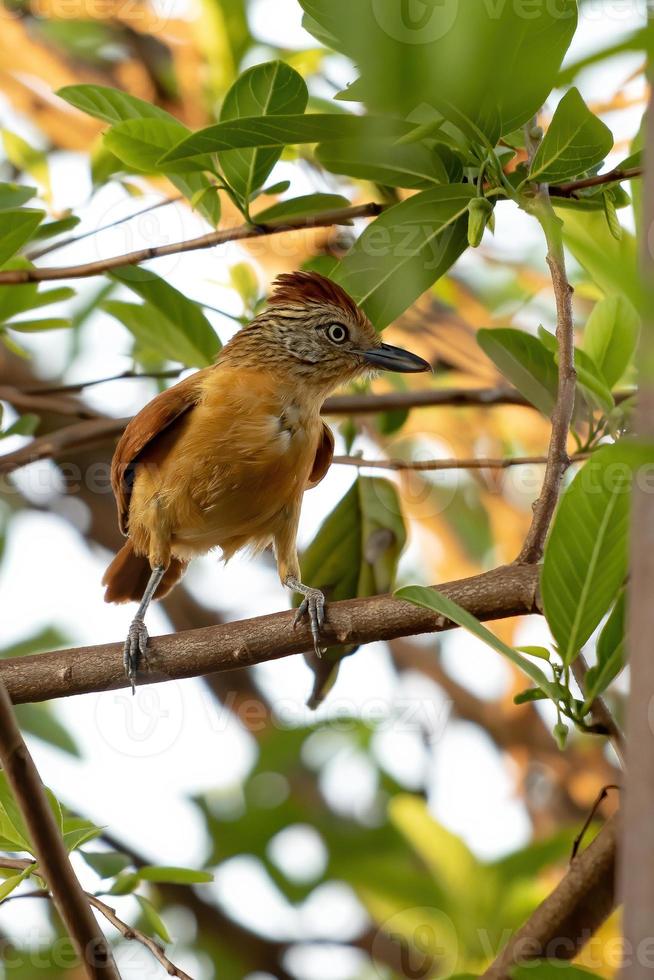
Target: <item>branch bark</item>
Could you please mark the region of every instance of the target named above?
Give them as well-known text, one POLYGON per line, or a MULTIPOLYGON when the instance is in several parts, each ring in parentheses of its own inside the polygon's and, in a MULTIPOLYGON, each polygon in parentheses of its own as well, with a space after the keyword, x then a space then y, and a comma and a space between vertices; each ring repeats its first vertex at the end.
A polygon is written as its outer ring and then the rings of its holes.
POLYGON ((378 216, 384 209, 384 205, 375 202, 322 212, 314 216, 278 221, 263 225, 245 224, 231 228, 214 231, 194 239, 141 249, 88 263, 68 266, 6 270, 0 271, 0 285, 6 285, 96 276, 118 268, 138 264, 159 257, 212 247, 231 241, 270 236, 284 232, 349 223, 353 219, 378 216))
MULTIPOLYGON (((553 961, 570 960, 576 956, 615 907, 615 873, 618 826, 617 816, 609 820, 589 847, 574 859, 568 872, 522 927, 511 938, 500 954, 482 976, 487 980, 510 980, 510 971, 514 966, 538 959, 549 959, 553 961)), ((552 972, 556 974, 556 967, 553 963, 552 972)))
MULTIPOLYGON (((302 623, 295 631, 292 626, 293 612, 286 611, 252 619, 170 635, 151 638, 148 647, 148 670, 139 676, 139 684, 154 683, 240 668, 307 651, 313 647, 309 626, 302 623)), ((122 642, 83 648, 63 650, 0 661, 0 682, 4 682, 14 703, 31 702, 129 686, 123 667, 122 642)), ((329 603, 323 635, 327 644, 360 644, 429 632, 438 632, 454 627, 445 618, 389 595, 329 603)), ((481 620, 490 620, 537 612, 538 568, 514 565, 439 586, 440 590, 481 620)))
POLYGON ((557 398, 552 417, 552 428, 545 475, 541 491, 534 507, 533 520, 517 561, 527 563, 538 562, 542 556, 546 537, 558 497, 562 479, 570 462, 567 452, 567 441, 573 413, 576 385, 576 373, 574 365, 574 330, 571 297, 573 291, 567 277, 560 221, 554 213, 550 203, 547 188, 542 188, 532 210, 541 223, 548 245, 547 260, 551 275, 555 298, 557 315, 556 333, 558 348, 558 385, 557 398))
POLYGON ((121 980, 109 947, 91 911, 88 899, 80 885, 70 863, 70 859, 38 772, 17 725, 9 696, 4 685, 0 681, 0 760, 29 832, 38 863, 38 870, 47 883, 58 911, 71 938, 86 976, 95 980, 121 980))
MULTIPOLYGON (((654 917, 654 821, 650 818, 654 798, 654 737, 651 712, 654 689, 654 660, 651 647, 654 630, 654 604, 652 600, 652 583, 654 579, 654 500, 645 483, 635 478, 632 501, 631 553, 628 605, 627 641, 629 653, 630 679, 626 726, 627 730, 627 770, 620 878, 624 904, 624 927, 625 949, 630 951, 631 959, 625 961, 620 975, 625 980, 644 980, 652 975, 651 961, 638 953, 651 948, 652 924, 654 917)), ((638 436, 651 447, 654 443, 654 259, 651 249, 651 234, 654 227, 654 65, 649 65, 650 98, 646 119, 645 155, 647 179, 645 183, 641 238, 642 309, 643 321, 637 359, 639 369, 639 389, 636 426, 638 436)), ((650 33, 654 28, 654 14, 650 7, 649 19, 650 33)))
MULTIPOLYGON (((394 459, 373 460, 355 456, 333 456, 333 463, 338 464, 397 471, 431 471, 465 469, 477 470, 486 469, 506 469, 512 466, 546 464, 548 457, 540 455, 529 456, 498 458, 489 458, 479 457, 455 459, 440 459, 417 461, 409 461, 394 459)), ((570 458, 570 462, 582 461, 590 457, 591 453, 586 452, 576 454, 570 458)))

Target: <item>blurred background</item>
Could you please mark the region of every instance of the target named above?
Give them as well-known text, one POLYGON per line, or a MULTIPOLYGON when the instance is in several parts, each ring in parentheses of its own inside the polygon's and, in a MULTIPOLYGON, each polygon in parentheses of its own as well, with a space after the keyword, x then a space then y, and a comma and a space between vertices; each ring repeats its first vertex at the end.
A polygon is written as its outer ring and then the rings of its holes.
MULTIPOLYGON (((435 976, 481 967, 565 870, 570 846, 602 784, 613 781, 613 761, 591 738, 575 735, 565 754, 553 744, 548 708, 511 703, 522 684, 505 662, 469 635, 455 633, 369 645, 345 660, 332 689, 316 712, 306 707, 314 678, 301 656, 212 677, 95 695, 21 708, 21 721, 43 778, 63 803, 107 829, 108 845, 146 862, 204 867, 215 873, 213 884, 152 886, 148 892, 173 936, 170 956, 195 978, 287 977, 316 980, 435 976)), ((39 264, 71 264, 203 234, 209 227, 163 180, 106 175, 99 136, 103 125, 75 111, 52 94, 61 86, 84 81, 118 87, 168 110, 192 129, 209 124, 234 78, 246 67, 280 57, 305 76, 315 109, 356 76, 352 63, 320 47, 304 29, 296 0, 19 0, 5 5, 0 16, 0 178, 37 186, 52 218, 82 217, 73 236, 94 233, 42 257, 39 264)), ((119 540, 106 470, 111 444, 67 459, 73 475, 97 465, 97 482, 71 480, 55 462, 34 463, 3 480, 0 496, 0 645, 4 656, 123 639, 134 609, 104 605, 100 578, 119 540)), ((500 324, 553 328, 554 314, 539 227, 508 202, 496 211, 496 229, 389 330, 389 339, 430 358, 436 375, 419 385, 492 388, 502 380, 475 341, 476 328, 500 324)), ((526 531, 544 468, 524 465, 512 469, 388 475, 401 497, 408 536, 396 583, 449 581, 512 560, 526 531)), ((531 407, 439 407, 331 420, 339 452, 417 459, 545 453, 550 427, 531 407)), ((99 307, 109 292, 94 279, 74 282, 75 294, 47 314, 72 317, 72 328, 19 336, 19 345, 0 346, 0 385, 69 385, 137 370, 175 370, 99 307)), ((349 228, 310 231, 159 259, 152 268, 202 307, 223 343, 254 313, 274 275, 347 248, 349 228)), ((646 20, 644 3, 582 3, 580 23, 563 69, 616 134, 615 162, 627 156, 644 111, 643 57, 633 39, 646 20)), ((288 606, 270 555, 253 560, 240 556, 225 566, 214 555, 194 562, 181 587, 148 614, 151 635, 257 615, 288 606)), ((44 902, 23 898, 0 907, 6 976, 61 976, 55 948, 59 927, 44 902)), ((290 181, 281 198, 322 191, 366 202, 374 188, 326 173, 305 147, 285 151, 269 182, 290 181)), ((133 415, 167 380, 123 378, 83 389, 85 417, 133 415)), ((334 465, 323 483, 305 496, 299 544, 305 547, 357 476, 353 466, 334 465)), ((121 943, 116 956, 124 978, 163 977, 162 968, 136 944, 121 943)), ((540 617, 498 623, 500 636, 521 645, 548 641, 540 617)), ((599 973, 612 977, 613 918, 583 957, 599 973)), ((76 412, 63 393, 58 407, 40 417, 41 432, 60 428, 76 412)), ((572 262, 578 313, 588 309, 598 293, 572 262)), ((124 920, 136 921, 142 911, 132 895, 112 899, 124 920)), ((31 437, 15 433, 0 441, 0 453, 12 452, 31 437)), ((76 858, 76 867, 89 889, 99 887, 92 869, 76 858)), ((240 223, 225 202, 222 225, 240 223)), ((20 413, 5 403, 5 430, 20 413)), ((619 218, 633 228, 631 208, 619 218)), ((612 707, 621 715, 619 686, 612 707)))

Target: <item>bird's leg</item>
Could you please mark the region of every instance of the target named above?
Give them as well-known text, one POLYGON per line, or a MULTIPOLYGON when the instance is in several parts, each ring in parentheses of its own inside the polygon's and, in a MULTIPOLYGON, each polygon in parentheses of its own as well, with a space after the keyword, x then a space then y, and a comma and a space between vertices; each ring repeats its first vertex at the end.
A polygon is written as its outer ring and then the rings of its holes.
POLYGON ((289 575, 283 580, 286 586, 302 595, 303 599, 296 612, 293 622, 293 627, 296 628, 304 616, 308 616, 314 644, 314 650, 317 656, 321 657, 324 651, 320 643, 320 633, 324 624, 325 597, 322 591, 305 585, 296 577, 289 575))
POLYGON ((146 656, 146 650, 148 638, 148 633, 144 622, 144 618, 150 603, 165 573, 165 567, 157 564, 152 570, 149 580, 134 618, 129 628, 123 651, 123 660, 126 673, 130 681, 133 695, 135 691, 135 681, 138 668, 141 658, 146 656))

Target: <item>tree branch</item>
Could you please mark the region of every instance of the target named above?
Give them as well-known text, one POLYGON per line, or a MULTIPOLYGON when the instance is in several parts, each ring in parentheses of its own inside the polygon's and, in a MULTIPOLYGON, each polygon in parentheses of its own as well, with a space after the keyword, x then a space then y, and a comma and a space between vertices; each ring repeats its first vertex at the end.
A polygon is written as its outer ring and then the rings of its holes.
POLYGON ((537 959, 557 961, 574 959, 615 907, 615 873, 618 821, 614 815, 606 824, 588 848, 575 858, 565 876, 520 929, 511 938, 500 954, 483 975, 484 980, 509 980, 511 967, 537 959))
POLYGON ((145 248, 93 262, 70 266, 38 268, 26 268, 0 271, 0 285, 11 285, 33 282, 89 277, 99 275, 117 268, 138 264, 159 257, 212 247, 227 242, 269 236, 291 231, 350 223, 353 219, 378 216, 384 209, 384 205, 375 202, 321 212, 317 215, 272 222, 264 225, 254 225, 247 223, 236 227, 214 231, 194 239, 145 248))
POLYGON ((72 868, 69 856, 38 772, 17 725, 8 692, 0 681, 0 759, 15 798, 27 826, 38 864, 38 870, 47 883, 58 911, 75 947, 86 976, 95 980, 121 980, 110 949, 91 911, 88 900, 72 868))
POLYGON ((532 208, 541 223, 548 245, 547 261, 550 269, 556 304, 557 318, 556 334, 558 347, 558 384, 557 399, 552 415, 552 428, 545 474, 541 492, 534 506, 533 520, 517 561, 527 563, 538 562, 542 556, 546 537, 558 497, 562 479, 570 462, 567 452, 567 441, 573 413, 576 387, 576 373, 574 365, 574 330, 571 297, 573 291, 567 277, 560 221, 553 212, 546 188, 539 190, 539 197, 532 208))
MULTIPOLYGON (((88 892, 83 892, 89 904, 98 910, 120 933, 127 940, 135 940, 147 948, 161 965, 169 976, 177 977, 181 980, 194 980, 190 976, 174 964, 166 955, 162 946, 142 931, 129 925, 119 918, 113 908, 96 896, 88 892)), ((11 859, 0 855, 0 867, 10 870, 20 871, 32 866, 33 862, 25 859, 11 859)), ((53 898, 48 890, 39 890, 31 893, 12 896, 5 901, 20 898, 53 898)))
MULTIPOLYGON (((240 668, 307 651, 313 647, 309 625, 302 623, 295 631, 292 626, 294 612, 286 611, 237 622, 151 638, 148 647, 148 670, 139 676, 139 684, 154 683, 240 668)), ((4 682, 14 703, 23 703, 130 686, 123 667, 123 643, 119 642, 83 648, 63 650, 0 661, 0 681, 4 682)), ((439 615, 388 595, 329 603, 323 635, 326 644, 358 644, 453 628, 453 624, 439 615)), ((513 565, 439 586, 440 590, 481 620, 490 620, 537 612, 538 571, 535 567, 513 565)))
MULTIPOLYGON (((513 466, 534 464, 543 464, 547 462, 548 457, 535 455, 531 456, 496 458, 486 458, 480 457, 456 459, 438 459, 418 461, 407 461, 395 459, 373 460, 355 456, 333 456, 333 463, 337 464, 350 465, 360 468, 373 468, 397 471, 432 471, 466 469, 505 469, 513 466)), ((586 452, 576 454, 570 458, 570 462, 574 462, 587 459, 592 453, 586 452)))
MULTIPOLYGON (((654 604, 652 600, 652 583, 654 575, 654 498, 645 481, 636 478, 633 482, 630 542, 630 576, 628 586, 627 646, 629 655, 630 683, 626 722, 628 751, 620 877, 624 906, 624 950, 631 950, 631 957, 625 957, 621 974, 622 980, 641 980, 652 975, 651 965, 643 951, 651 948, 652 924, 654 916, 654 822, 651 817, 654 794, 654 735, 652 723, 652 696, 654 692, 654 660, 651 647, 654 628, 654 604)), ((645 150, 647 178, 644 183, 640 266, 642 289, 642 326, 636 360, 639 372, 639 390, 636 417, 636 434, 650 449, 654 443, 654 259, 651 234, 654 227, 654 65, 651 54, 648 69, 649 103, 646 115, 645 150)), ((654 11, 649 4, 649 34, 654 30, 654 11)))
POLYGON ((618 168, 606 173, 561 184, 550 186, 550 195, 554 197, 574 197, 579 190, 637 178, 642 176, 644 172, 642 166, 622 169, 618 168))

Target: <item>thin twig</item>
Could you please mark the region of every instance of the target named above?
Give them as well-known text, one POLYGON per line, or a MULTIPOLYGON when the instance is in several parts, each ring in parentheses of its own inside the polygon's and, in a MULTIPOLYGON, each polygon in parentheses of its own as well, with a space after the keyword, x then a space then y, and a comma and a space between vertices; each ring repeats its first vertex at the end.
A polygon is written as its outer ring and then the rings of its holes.
POLYGON ((86 420, 101 417, 100 413, 80 403, 68 399, 58 398, 53 395, 45 394, 35 394, 6 385, 0 385, 0 401, 4 401, 12 405, 17 410, 38 413, 52 413, 64 416, 69 416, 86 420))
MULTIPOLYGON (((139 675, 139 685, 172 680, 241 668, 308 651, 312 646, 310 627, 304 622, 293 628, 293 612, 285 612, 163 636, 151 637, 148 646, 147 670, 139 675)), ((0 679, 5 682, 15 704, 130 686, 123 667, 123 642, 0 660, 0 679)), ((328 603, 323 639, 326 645, 360 644, 453 628, 453 623, 429 610, 387 595, 328 603)), ((537 612, 536 596, 539 570, 534 566, 510 565, 465 579, 439 585, 439 590, 481 620, 491 620, 537 612)))
POLYGON ((547 260, 551 275, 556 304, 557 318, 556 334, 558 349, 558 386, 557 397, 552 416, 552 428, 546 469, 541 492, 534 506, 533 520, 517 561, 527 563, 538 562, 542 556, 546 537, 556 504, 562 479, 570 462, 567 452, 567 440, 573 414, 576 386, 576 373, 574 365, 574 331, 571 296, 573 291, 567 277, 560 221, 553 212, 546 188, 541 188, 533 205, 533 212, 541 223, 548 245, 547 260))
MULTIPOLYGON (((21 389, 22 394, 40 397, 56 394, 76 394, 87 388, 115 381, 129 379, 140 380, 144 379, 163 380, 176 379, 187 367, 180 367, 159 371, 150 371, 140 372, 129 370, 105 377, 91 380, 55 386, 41 387, 31 387, 27 389, 21 389)), ((11 401, 10 397, 4 400, 11 401)))
MULTIPOLYGON (((162 966, 168 975, 184 980, 194 980, 188 974, 178 967, 166 956, 164 948, 157 942, 137 928, 129 925, 119 918, 114 909, 94 894, 87 892, 83 892, 89 904, 96 908, 120 933, 127 940, 135 940, 147 948, 162 966)), ((34 863, 24 859, 11 859, 1 855, 0 860, 0 867, 18 871, 25 870, 34 863)), ((29 898, 51 898, 50 892, 46 890, 37 890, 32 892, 11 896, 4 901, 29 898)))
POLYGON ((193 978, 170 960, 166 955, 164 949, 160 944, 137 928, 130 926, 118 917, 114 909, 97 897, 87 893, 88 900, 120 933, 125 940, 134 940, 141 944, 148 949, 161 965, 169 976, 177 977, 181 980, 193 980, 193 978))
POLYGON ((79 883, 71 865, 69 855, 38 772, 17 725, 9 695, 5 686, 0 681, 0 759, 15 798, 28 828, 39 870, 51 891, 54 902, 76 950, 86 976, 95 980, 120 980, 110 948, 92 913, 86 896, 79 883))
POLYGON ((643 176, 644 170, 642 166, 622 169, 617 168, 609 172, 561 184, 550 186, 550 195, 556 197, 574 197, 577 192, 584 189, 637 178, 643 176))
MULTIPOLYGON (((359 468, 373 468, 397 471, 430 471, 468 469, 504 469, 519 465, 542 464, 547 463, 547 456, 538 455, 520 457, 490 458, 435 459, 420 461, 408 461, 397 459, 373 460, 355 456, 333 456, 333 463, 355 466, 359 468)), ((570 462, 580 461, 589 458, 590 453, 586 452, 576 454, 570 458, 570 462)))
POLYGON ((157 202, 105 225, 77 235, 73 235, 50 244, 27 254, 28 260, 33 261, 62 248, 83 240, 89 237, 111 229, 145 214, 179 201, 184 198, 181 194, 157 202))
POLYGON ((38 268, 25 268, 0 271, 0 284, 7 285, 95 276, 115 269, 138 264, 159 257, 212 247, 228 242, 270 236, 296 230, 324 227, 347 223, 357 218, 374 217, 384 211, 384 205, 375 202, 321 212, 313 216, 292 218, 260 225, 245 224, 231 228, 216 231, 184 241, 149 247, 88 263, 69 266, 38 268))

